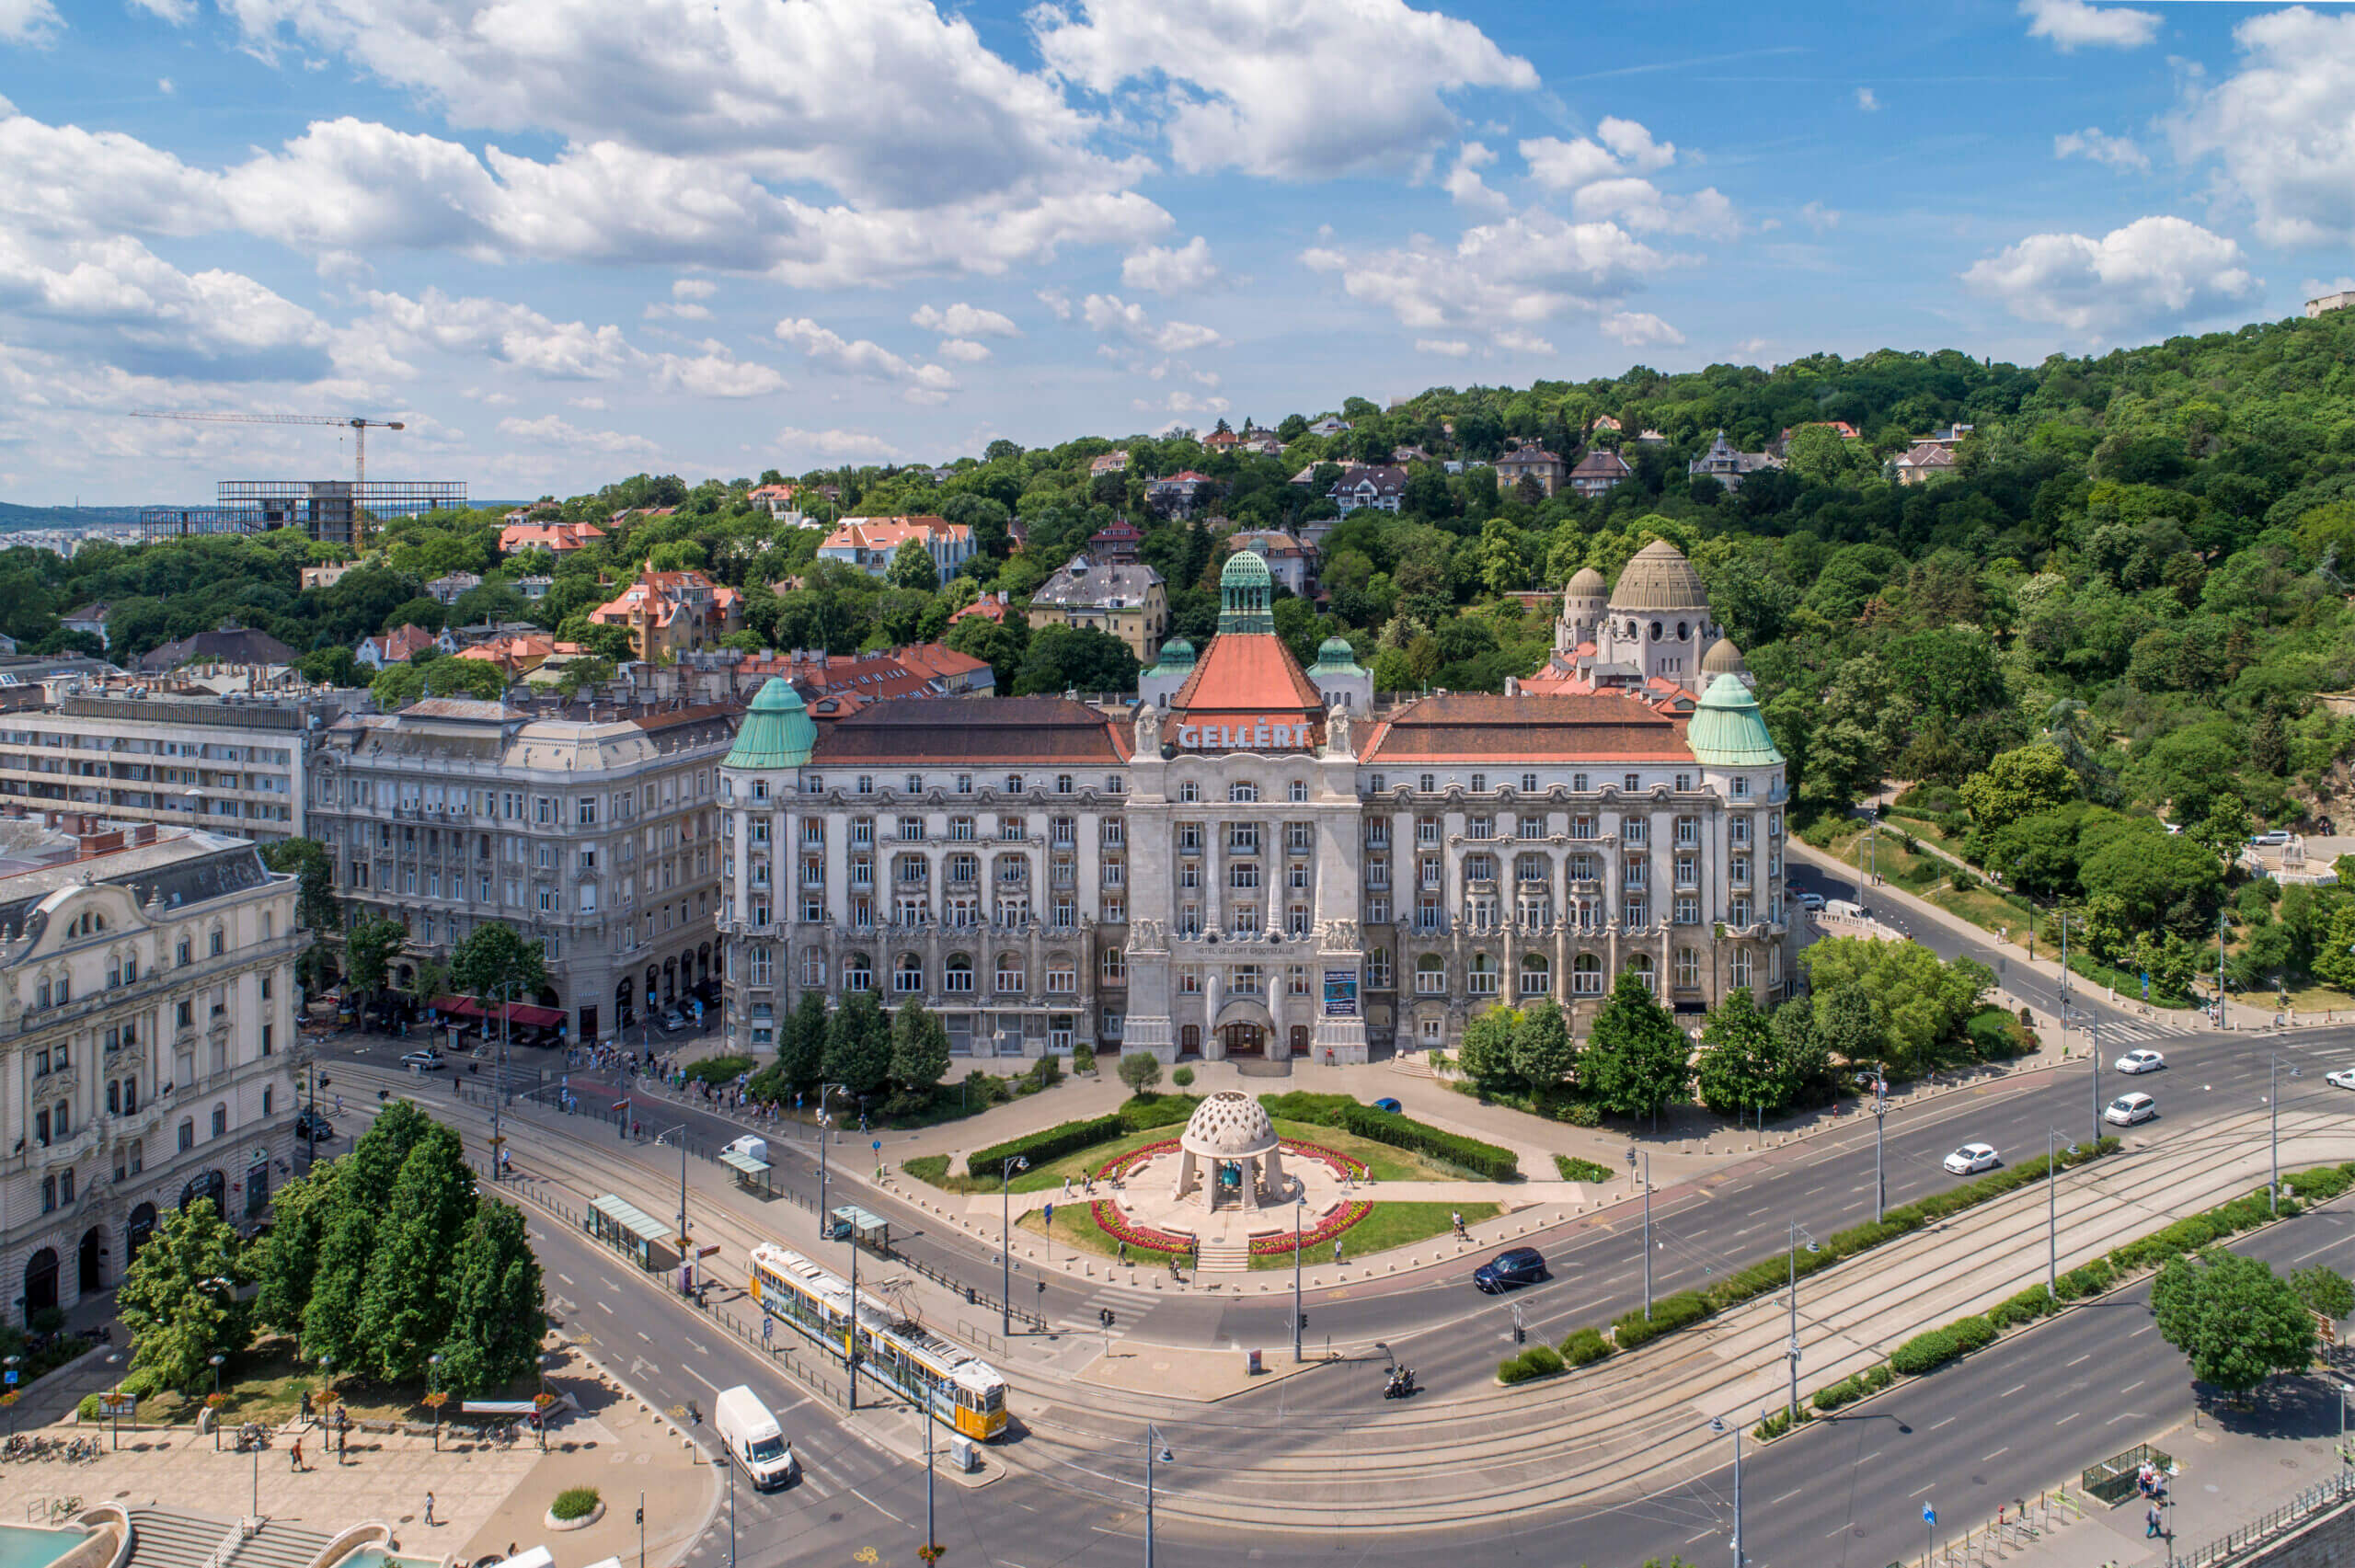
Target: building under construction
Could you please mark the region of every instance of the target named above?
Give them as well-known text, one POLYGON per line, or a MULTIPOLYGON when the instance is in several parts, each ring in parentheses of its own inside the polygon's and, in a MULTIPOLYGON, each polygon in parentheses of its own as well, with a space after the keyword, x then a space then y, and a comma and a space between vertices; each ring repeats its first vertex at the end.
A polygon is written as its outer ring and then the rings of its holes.
POLYGON ((464 481, 218 480, 215 503, 208 507, 150 507, 142 509, 140 519, 144 542, 206 534, 251 534, 284 527, 301 527, 313 541, 356 548, 355 517, 363 524, 467 506, 467 489, 464 481))

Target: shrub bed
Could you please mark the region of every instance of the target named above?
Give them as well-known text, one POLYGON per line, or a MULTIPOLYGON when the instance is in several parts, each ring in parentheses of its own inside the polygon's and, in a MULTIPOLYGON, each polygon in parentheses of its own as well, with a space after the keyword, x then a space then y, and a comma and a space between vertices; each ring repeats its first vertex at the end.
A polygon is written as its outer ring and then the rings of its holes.
MULTIPOLYGON (((1753 1430, 1753 1436, 1761 1442, 1772 1441, 1790 1430, 1794 1423, 1791 1408, 1786 1406, 1763 1419, 1753 1430)), ((1812 1419, 1812 1413, 1804 1403, 1797 1408, 1797 1423, 1802 1425, 1812 1419)))
POLYGON ((949 1160, 948 1155, 925 1155, 913 1157, 901 1162, 902 1170, 912 1176, 936 1185, 940 1185, 947 1176, 949 1160))
POLYGON ((681 1077, 685 1082, 708 1083, 716 1087, 731 1083, 751 1071, 755 1066, 752 1057, 741 1055, 722 1055, 705 1059, 682 1069, 681 1077))
POLYGON ((1334 1127, 1372 1140, 1444 1162, 1487 1180, 1508 1181, 1519 1178, 1517 1156, 1508 1150, 1457 1135, 1397 1114, 1376 1110, 1348 1095, 1295 1092, 1259 1097, 1272 1117, 1334 1127))
POLYGON ((1588 1326, 1573 1332, 1561 1345, 1561 1354, 1568 1364, 1574 1368, 1587 1366, 1605 1358, 1614 1353, 1614 1346, 1599 1331, 1588 1326))
POLYGON ((1554 1158, 1559 1178, 1566 1181, 1595 1184, 1615 1181, 1615 1173, 1611 1168, 1592 1161, 1557 1153, 1554 1158))
POLYGON ((1002 1175, 1005 1162, 1020 1156, 1034 1167, 1114 1139, 1131 1130, 1118 1113, 1060 1125, 975 1151, 967 1158, 968 1175, 995 1181, 1002 1175))
POLYGON ((1699 1322, 1711 1315, 1712 1308, 1701 1293, 1686 1290, 1655 1300, 1648 1320, 1641 1309, 1633 1310, 1615 1320, 1613 1325, 1613 1340, 1618 1349, 1631 1349, 1664 1334, 1699 1322))
POLYGON ((586 1517, 595 1511, 601 1498, 596 1487, 580 1486, 568 1488, 558 1493, 549 1509, 550 1516, 560 1521, 569 1521, 586 1517))
POLYGON ((1548 1345, 1538 1344, 1530 1345, 1514 1356, 1507 1357, 1499 1366, 1498 1376, 1500 1382, 1511 1385, 1559 1374, 1565 1369, 1564 1357, 1548 1345))
POLYGON ((1895 1377, 1889 1364, 1882 1362, 1815 1392, 1810 1399, 1815 1409, 1829 1412, 1889 1386, 1895 1377))

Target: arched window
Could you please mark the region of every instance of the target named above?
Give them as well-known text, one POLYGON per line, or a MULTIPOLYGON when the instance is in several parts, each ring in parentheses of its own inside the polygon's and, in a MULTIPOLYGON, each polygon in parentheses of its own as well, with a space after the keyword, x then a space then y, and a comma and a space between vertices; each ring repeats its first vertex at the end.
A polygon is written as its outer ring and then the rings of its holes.
POLYGON ((1746 990, 1752 986, 1753 969, 1752 954, 1746 949, 1737 948, 1732 956, 1729 967, 1731 983, 1734 987, 1746 990))
POLYGON ((1496 959, 1489 954, 1475 954, 1469 961, 1467 975, 1467 989, 1470 994, 1476 996, 1495 995, 1498 985, 1498 967, 1496 959))
POLYGON ((195 1141, 193 1118, 183 1117, 177 1126, 177 1147, 179 1151, 187 1151, 192 1149, 195 1141))
POLYGON ((1015 952, 1002 952, 996 957, 994 986, 998 992, 1021 992, 1026 989, 1025 966, 1021 954, 1015 952))
POLYGON ((1523 998, 1537 998, 1548 994, 1550 990, 1550 965, 1544 954, 1524 954, 1520 962, 1518 980, 1518 995, 1523 998))
POLYGON ((1442 956, 1433 953, 1428 953, 1419 956, 1417 962, 1415 992, 1419 995, 1444 995, 1446 989, 1445 961, 1442 956))
POLYGON ((1638 952, 1629 957, 1625 972, 1635 977, 1647 990, 1657 992, 1655 967, 1651 956, 1638 952))
POLYGON ((844 983, 845 990, 852 992, 863 992, 872 989, 872 965, 869 957, 863 954, 854 954, 845 958, 844 971, 844 983))
POLYGON ((944 991, 951 993, 971 993, 974 988, 973 964, 969 955, 958 954, 949 956, 946 961, 944 972, 944 991))
POLYGON ((1189 804, 1197 803, 1200 798, 1199 784, 1195 781, 1189 780, 1183 782, 1180 786, 1179 796, 1181 802, 1189 804))
POLYGON ((1700 961, 1696 951, 1689 946, 1678 949, 1676 956, 1675 983, 1678 989, 1689 990, 1698 989, 1700 978, 1700 961))
POLYGON ((900 994, 919 993, 924 990, 924 967, 922 958, 914 954, 904 954, 896 961, 893 977, 893 991, 900 994))
POLYGON ((1603 991, 1603 966, 1600 956, 1591 953, 1580 953, 1574 957, 1572 972, 1573 979, 1572 989, 1574 996, 1600 996, 1603 991))
POLYGON ((1289 785, 1289 799, 1294 803, 1305 802, 1308 798, 1308 784, 1304 780, 1292 780, 1289 785))
POLYGON ((1256 784, 1246 781, 1239 781, 1229 784, 1229 799, 1231 803, 1253 803, 1258 800, 1258 791, 1256 784))

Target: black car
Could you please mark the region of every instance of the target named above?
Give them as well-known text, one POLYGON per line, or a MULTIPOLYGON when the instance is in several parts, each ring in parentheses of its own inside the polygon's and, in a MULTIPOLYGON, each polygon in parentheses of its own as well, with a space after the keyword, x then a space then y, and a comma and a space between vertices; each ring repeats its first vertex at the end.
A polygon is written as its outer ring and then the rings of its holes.
POLYGON ((331 1141, 335 1136, 335 1130, 331 1123, 314 1109, 305 1106, 298 1116, 294 1131, 298 1139, 319 1142, 331 1141))
POLYGON ((1475 1270, 1472 1281, 1482 1293, 1497 1294, 1510 1288, 1539 1282, 1549 1276, 1545 1262, 1536 1248, 1518 1247, 1505 1251, 1475 1270))

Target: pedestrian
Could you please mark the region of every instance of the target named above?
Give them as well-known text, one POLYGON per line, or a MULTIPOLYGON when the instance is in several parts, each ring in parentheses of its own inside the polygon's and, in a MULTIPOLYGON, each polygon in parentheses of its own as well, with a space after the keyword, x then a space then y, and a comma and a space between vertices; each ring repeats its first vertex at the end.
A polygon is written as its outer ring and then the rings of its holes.
POLYGON ((337 1115, 341 1115, 343 1111, 343 1104, 340 1094, 337 1093, 334 1097, 334 1110, 337 1115))
POLYGON ((433 1517, 434 1499, 432 1492, 429 1491, 425 1494, 423 1516, 426 1526, 432 1527, 438 1522, 433 1517))
POLYGON ((1462 1240, 1466 1235, 1464 1219, 1460 1210, 1452 1210, 1452 1224, 1454 1235, 1462 1240))
POLYGON ((1338 1237, 1333 1243, 1333 1262, 1338 1265, 1342 1262, 1343 1243, 1338 1237))
POLYGON ((2146 1539, 2161 1536, 2163 1528, 2161 1516, 2158 1508, 2154 1503, 2146 1512, 2146 1539))
POLYGON ((300 1413, 305 1420, 309 1419, 312 1413, 312 1397, 309 1391, 306 1390, 302 1391, 300 1399, 300 1413))
POLYGON ((298 1436, 293 1442, 290 1451, 291 1471, 301 1472, 304 1469, 301 1442, 298 1436))
POLYGON ((1128 1249, 1126 1242, 1123 1241, 1118 1243, 1118 1254, 1120 1263, 1125 1265, 1128 1261, 1128 1249))

